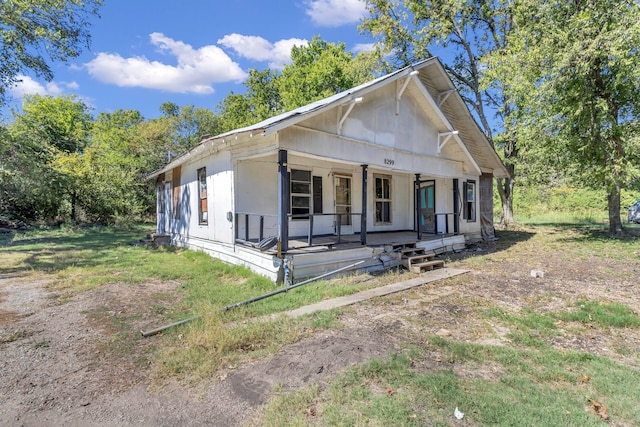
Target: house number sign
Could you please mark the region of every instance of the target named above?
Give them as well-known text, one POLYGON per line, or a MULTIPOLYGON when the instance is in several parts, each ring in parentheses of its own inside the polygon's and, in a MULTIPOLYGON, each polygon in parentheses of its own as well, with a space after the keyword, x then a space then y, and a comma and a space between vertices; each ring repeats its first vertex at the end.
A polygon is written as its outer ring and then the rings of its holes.
POLYGON ((384 160, 384 164, 387 165, 394 165, 395 163, 396 162, 392 159, 386 158, 384 160))

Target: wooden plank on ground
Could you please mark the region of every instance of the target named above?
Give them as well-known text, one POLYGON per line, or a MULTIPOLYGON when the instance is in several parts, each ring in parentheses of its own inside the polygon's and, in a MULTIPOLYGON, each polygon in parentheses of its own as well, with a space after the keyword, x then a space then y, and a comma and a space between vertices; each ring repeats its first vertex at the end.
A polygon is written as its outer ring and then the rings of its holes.
POLYGON ((449 268, 441 268, 426 273, 419 277, 405 281, 363 291, 350 295, 322 301, 317 303, 301 307, 284 313, 286 315, 293 318, 312 313, 318 311, 331 309, 351 305, 372 298, 391 294, 395 293, 436 281, 466 273, 470 270, 453 269, 449 268))

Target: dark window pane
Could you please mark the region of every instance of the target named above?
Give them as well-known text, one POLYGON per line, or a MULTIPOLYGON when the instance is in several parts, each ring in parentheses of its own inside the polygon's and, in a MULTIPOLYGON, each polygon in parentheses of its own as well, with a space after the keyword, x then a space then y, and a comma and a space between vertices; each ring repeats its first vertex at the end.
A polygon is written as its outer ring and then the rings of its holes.
POLYGON ((311 172, 309 171, 292 169, 291 172, 291 180, 294 181, 305 181, 310 182, 311 180, 311 172))
POLYGON ((295 219, 304 219, 299 217, 297 218, 295 218, 296 216, 303 215, 308 215, 309 213, 309 209, 307 208, 298 208, 294 207, 293 209, 292 207, 292 215, 294 216, 294 220, 295 219))
POLYGON ((309 183, 291 182, 291 193, 294 194, 310 194, 310 191, 311 187, 309 183))
POLYGON ((291 198, 292 202, 292 207, 294 208, 298 208, 303 207, 309 209, 310 205, 310 197, 300 196, 294 196, 291 198))

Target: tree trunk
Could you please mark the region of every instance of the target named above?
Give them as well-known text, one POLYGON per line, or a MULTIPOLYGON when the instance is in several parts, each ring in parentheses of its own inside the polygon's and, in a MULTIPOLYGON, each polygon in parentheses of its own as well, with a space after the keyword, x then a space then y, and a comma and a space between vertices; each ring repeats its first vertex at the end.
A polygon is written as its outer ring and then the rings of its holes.
POLYGON ((75 188, 73 191, 72 189, 71 200, 71 217, 73 222, 77 224, 78 223, 77 214, 77 207, 76 209, 77 203, 77 194, 75 188))
MULTIPOLYGON (((513 193, 515 181, 511 178, 496 178, 498 191, 501 201, 502 209, 500 225, 507 228, 515 223, 513 212, 513 193)), ((512 177, 514 176, 514 166, 507 163, 506 167, 512 177)))
POLYGON ((608 191, 607 198, 608 204, 609 226, 609 233, 615 236, 619 236, 623 234, 623 227, 621 218, 620 213, 621 202, 620 197, 620 185, 616 184, 614 189, 608 191))

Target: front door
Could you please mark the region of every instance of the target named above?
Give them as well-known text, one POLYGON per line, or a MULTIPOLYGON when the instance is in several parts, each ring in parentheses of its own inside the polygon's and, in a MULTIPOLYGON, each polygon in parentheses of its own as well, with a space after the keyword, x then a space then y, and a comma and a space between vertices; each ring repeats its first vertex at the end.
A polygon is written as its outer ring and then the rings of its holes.
POLYGON ((352 234, 353 232, 351 212, 352 212, 352 197, 351 176, 336 175, 334 176, 335 188, 335 208, 336 214, 343 214, 341 215, 336 215, 336 235, 338 232, 338 224, 340 224, 340 234, 352 234))
POLYGON ((435 181, 420 181, 419 198, 419 211, 418 222, 421 232, 435 234, 436 232, 435 198, 435 181))

